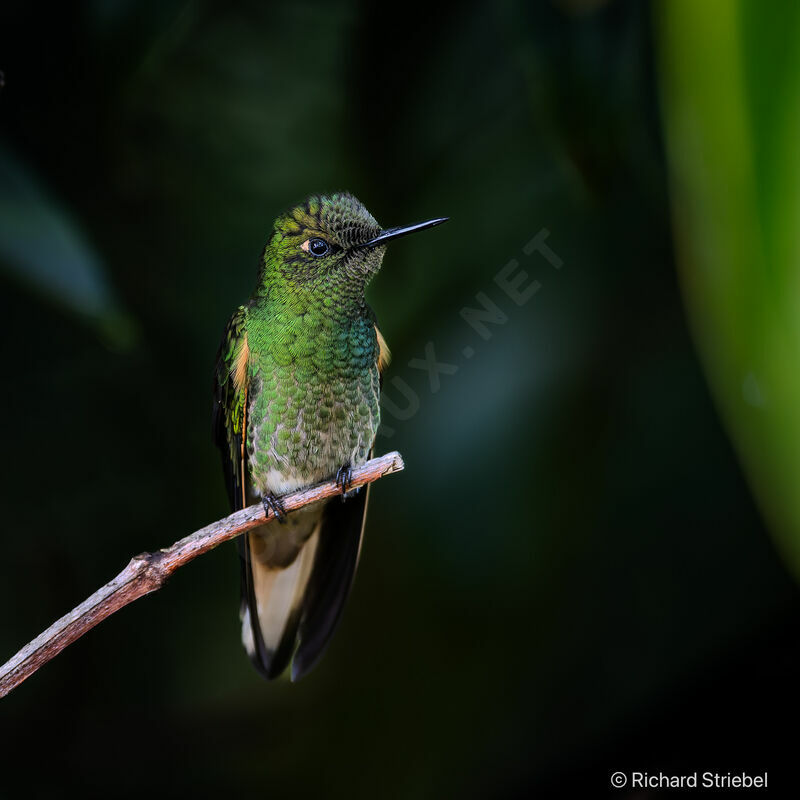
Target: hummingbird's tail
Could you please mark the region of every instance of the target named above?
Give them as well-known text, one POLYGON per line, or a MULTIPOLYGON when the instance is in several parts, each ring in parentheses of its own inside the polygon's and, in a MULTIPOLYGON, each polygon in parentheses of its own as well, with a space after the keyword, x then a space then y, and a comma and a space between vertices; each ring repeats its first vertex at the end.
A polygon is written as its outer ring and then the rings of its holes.
POLYGON ((338 622, 352 583, 359 555, 368 490, 363 488, 343 504, 337 497, 322 506, 313 506, 289 514, 284 524, 272 523, 240 537, 242 561, 242 603, 240 613, 243 643, 256 668, 268 679, 279 677, 292 660, 292 681, 300 678, 312 668, 322 654, 338 622))
POLYGON ((275 524, 256 529, 243 537, 242 600, 240 615, 242 623, 242 639, 249 656, 259 671, 268 679, 277 677, 287 666, 294 650, 305 594, 313 566, 318 543, 322 515, 318 508, 289 515, 284 524, 275 524))

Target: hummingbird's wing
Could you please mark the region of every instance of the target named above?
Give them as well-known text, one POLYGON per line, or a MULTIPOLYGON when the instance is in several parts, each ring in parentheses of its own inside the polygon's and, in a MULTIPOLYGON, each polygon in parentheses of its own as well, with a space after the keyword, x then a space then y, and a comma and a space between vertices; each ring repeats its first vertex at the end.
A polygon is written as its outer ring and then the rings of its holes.
POLYGON ((237 511, 246 505, 245 491, 246 473, 245 469, 248 378, 247 364, 248 354, 246 329, 247 307, 241 305, 228 322, 218 351, 214 376, 214 398, 212 420, 212 432, 214 440, 221 452, 224 472, 231 507, 237 511))

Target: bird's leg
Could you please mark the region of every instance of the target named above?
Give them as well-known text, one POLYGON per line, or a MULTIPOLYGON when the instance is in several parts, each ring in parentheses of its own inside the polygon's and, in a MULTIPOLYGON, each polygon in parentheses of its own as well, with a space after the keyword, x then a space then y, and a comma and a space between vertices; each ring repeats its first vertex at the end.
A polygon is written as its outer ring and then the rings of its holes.
POLYGON ((336 476, 336 484, 341 487, 342 491, 341 499, 343 503, 347 499, 349 487, 352 483, 352 469, 350 463, 348 462, 339 469, 336 476))
POLYGON ((267 516, 269 516, 271 512, 280 523, 285 523, 287 512, 281 500, 271 492, 262 495, 261 501, 267 516))

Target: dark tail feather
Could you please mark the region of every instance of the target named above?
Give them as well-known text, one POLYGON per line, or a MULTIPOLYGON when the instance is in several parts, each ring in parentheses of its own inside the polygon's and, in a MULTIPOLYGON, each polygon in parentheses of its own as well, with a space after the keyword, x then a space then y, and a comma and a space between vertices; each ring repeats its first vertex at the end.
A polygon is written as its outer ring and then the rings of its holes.
POLYGON ((300 642, 292 663, 292 680, 296 681, 310 671, 322 655, 339 621, 355 575, 363 534, 369 490, 368 485, 343 503, 336 498, 328 502, 324 510, 314 566, 307 587, 298 633, 300 642))

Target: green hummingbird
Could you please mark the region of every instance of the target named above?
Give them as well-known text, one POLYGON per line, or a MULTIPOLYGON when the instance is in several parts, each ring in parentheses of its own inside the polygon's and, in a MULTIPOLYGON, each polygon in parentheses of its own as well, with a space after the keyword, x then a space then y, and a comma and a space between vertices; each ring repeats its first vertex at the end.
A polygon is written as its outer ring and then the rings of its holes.
POLYGON ((282 523, 264 525, 239 538, 242 569, 242 641, 256 668, 268 679, 276 678, 292 663, 292 681, 302 677, 317 663, 336 627, 353 580, 363 535, 368 489, 348 491, 351 469, 369 459, 379 424, 381 375, 390 355, 365 296, 366 286, 380 269, 388 241, 447 221, 442 217, 407 226, 382 229, 360 201, 348 193, 315 195, 278 217, 261 259, 255 291, 250 301, 236 310, 226 327, 218 353, 214 379, 213 433, 221 454, 231 506, 237 510, 260 500, 282 523), (279 496, 335 476, 342 486, 344 503, 335 498, 286 514, 279 496))

